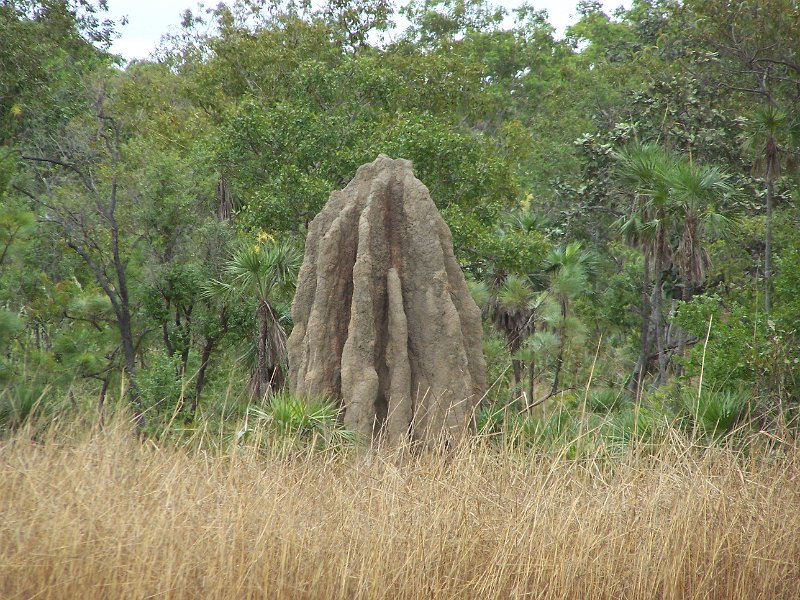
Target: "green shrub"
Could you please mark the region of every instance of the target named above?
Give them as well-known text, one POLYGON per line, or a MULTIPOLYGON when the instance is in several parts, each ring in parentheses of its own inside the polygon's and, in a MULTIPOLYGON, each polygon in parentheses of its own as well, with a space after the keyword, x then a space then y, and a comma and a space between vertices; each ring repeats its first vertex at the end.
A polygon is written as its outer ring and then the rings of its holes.
POLYGON ((680 389, 677 395, 677 414, 679 426, 687 431, 692 431, 709 438, 720 438, 730 433, 747 413, 750 407, 751 394, 747 391, 727 389, 704 389, 698 398, 697 390, 685 387, 680 389))
POLYGON ((655 444, 663 439, 666 424, 663 414, 650 408, 641 406, 633 406, 615 413, 602 428, 602 435, 607 443, 620 449, 627 448, 633 443, 646 445, 655 444))
POLYGON ((140 399, 142 407, 146 412, 146 420, 149 428, 154 428, 158 430, 170 420, 175 414, 188 409, 188 403, 183 403, 185 384, 182 378, 178 376, 180 369, 180 355, 169 356, 165 353, 160 352, 151 354, 147 367, 138 371, 136 377, 136 386, 140 399))
POLYGON ((618 410, 629 404, 629 398, 627 393, 623 390, 616 390, 609 388, 603 388, 590 391, 587 397, 587 407, 591 412, 603 414, 618 410))
POLYGON ((310 446, 318 450, 341 449, 353 445, 358 441, 355 433, 344 428, 340 421, 340 408, 333 402, 323 399, 302 399, 287 393, 280 393, 271 397, 264 408, 250 407, 248 413, 253 422, 240 431, 239 437, 264 431, 268 434, 267 441, 276 442, 294 447, 310 446))

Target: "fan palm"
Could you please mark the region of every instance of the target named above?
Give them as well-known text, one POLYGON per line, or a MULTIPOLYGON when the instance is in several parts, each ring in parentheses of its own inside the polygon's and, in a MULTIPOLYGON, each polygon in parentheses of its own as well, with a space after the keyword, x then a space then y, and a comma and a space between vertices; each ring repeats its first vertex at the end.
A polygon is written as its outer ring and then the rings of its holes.
MULTIPOLYGON (((676 222, 681 224, 678 233, 678 242, 674 257, 678 270, 682 287, 682 301, 687 302, 692 298, 695 288, 703 281, 710 266, 710 258, 706 248, 706 243, 709 238, 727 237, 732 228, 732 221, 715 209, 718 203, 734 192, 727 173, 715 166, 702 166, 681 158, 674 166, 669 175, 672 199, 672 210, 676 217, 676 222)), ((678 334, 677 350, 678 356, 683 353, 687 337, 682 330, 678 334)))
MULTIPOLYGON (((536 295, 527 278, 516 275, 508 275, 490 300, 490 313, 493 325, 503 334, 506 339, 507 346, 513 357, 520 349, 523 343, 534 331, 534 311, 536 295)), ((520 390, 522 385, 523 373, 522 363, 518 358, 512 358, 512 366, 514 373, 515 389, 520 390)))
POLYGON ((632 203, 628 216, 620 220, 619 226, 630 242, 643 250, 644 264, 642 346, 632 382, 636 388, 647 366, 650 343, 649 335, 650 321, 653 318, 659 365, 658 385, 666 378, 666 358, 662 328, 663 271, 671 264, 671 250, 668 241, 670 189, 669 174, 676 161, 675 157, 658 146, 651 144, 637 144, 624 149, 616 154, 618 165, 618 177, 621 184, 632 191, 632 203), (648 293, 651 263, 654 270, 653 276, 654 286, 651 304, 648 293))
POLYGON ((678 268, 683 287, 682 292, 682 300, 690 301, 695 287, 703 281, 710 264, 710 259, 704 243, 709 237, 725 237, 732 228, 732 222, 723 214, 717 211, 716 207, 721 200, 733 193, 728 174, 717 167, 698 165, 685 160, 677 162, 669 174, 669 180, 672 197, 672 210, 682 225, 674 258, 678 268))
POLYGON ((784 166, 794 167, 793 158, 788 141, 793 129, 786 113, 769 103, 761 106, 755 110, 748 122, 748 128, 744 144, 745 150, 750 152, 753 157, 753 174, 764 177, 766 184, 765 198, 766 210, 764 266, 765 291, 764 300, 765 313, 769 316, 771 308, 772 240, 772 214, 775 183, 780 178, 784 166))
POLYGON ((594 274, 596 263, 594 254, 582 248, 581 242, 572 242, 553 249, 545 259, 545 271, 550 273, 550 292, 556 298, 560 308, 561 316, 558 327, 559 346, 554 373, 551 394, 557 394, 564 356, 567 334, 567 326, 571 301, 585 293, 589 287, 590 278, 594 274))
POLYGON ((301 255, 291 243, 282 243, 251 246, 242 246, 234 252, 224 269, 225 281, 214 280, 208 288, 208 294, 221 295, 228 300, 255 296, 257 302, 256 309, 257 333, 255 366, 251 375, 251 389, 254 395, 261 399, 284 386, 286 380, 285 369, 287 362, 287 335, 279 306, 288 304, 291 300, 301 259, 301 255))

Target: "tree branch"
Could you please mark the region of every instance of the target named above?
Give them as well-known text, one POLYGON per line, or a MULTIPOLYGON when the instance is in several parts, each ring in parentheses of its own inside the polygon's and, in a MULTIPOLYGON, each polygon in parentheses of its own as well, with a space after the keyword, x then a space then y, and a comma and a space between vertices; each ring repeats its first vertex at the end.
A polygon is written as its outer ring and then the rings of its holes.
POLYGON ((578 388, 572 387, 564 388, 558 390, 552 391, 539 400, 530 404, 526 404, 525 410, 528 411, 542 404, 546 401, 552 397, 556 396, 564 392, 572 391, 578 388))
POLYGON ((25 155, 21 155, 21 159, 34 162, 39 162, 57 165, 72 171, 78 175, 85 187, 95 194, 97 191, 95 187, 92 183, 80 169, 72 163, 68 163, 54 159, 43 157, 36 157, 25 155))

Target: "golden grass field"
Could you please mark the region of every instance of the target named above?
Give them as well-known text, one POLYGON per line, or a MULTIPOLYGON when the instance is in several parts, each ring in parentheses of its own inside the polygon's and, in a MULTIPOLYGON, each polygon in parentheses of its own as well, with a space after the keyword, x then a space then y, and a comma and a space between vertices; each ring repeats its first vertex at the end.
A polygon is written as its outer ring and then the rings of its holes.
POLYGON ((605 459, 579 461, 501 451, 480 443, 447 456, 361 450, 345 457, 312 453, 293 457, 243 448, 215 452, 159 446, 139 441, 122 427, 111 427, 85 436, 32 442, 23 434, 0 442, 0 595, 1 599, 190 598, 194 599, 335 598, 695 598, 798 599, 800 595, 800 454, 795 448, 747 458, 724 449, 697 449, 676 435, 653 455, 631 453, 613 463, 605 459))

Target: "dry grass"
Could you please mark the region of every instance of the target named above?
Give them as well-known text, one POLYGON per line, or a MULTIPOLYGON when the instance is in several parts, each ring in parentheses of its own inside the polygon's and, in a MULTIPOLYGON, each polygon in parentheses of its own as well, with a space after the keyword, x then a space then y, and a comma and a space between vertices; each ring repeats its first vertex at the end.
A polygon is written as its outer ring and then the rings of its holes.
POLYGON ((552 458, 514 455, 478 446, 449 457, 365 452, 345 458, 314 456, 283 458, 245 449, 215 455, 200 450, 160 449, 116 428, 75 441, 28 442, 23 435, 0 444, 0 592, 1 598, 198 598, 616 598, 797 598, 800 593, 800 456, 795 449, 779 458, 742 459, 723 449, 699 451, 675 439, 654 456, 631 456, 613 465, 598 460, 581 463, 552 458))

